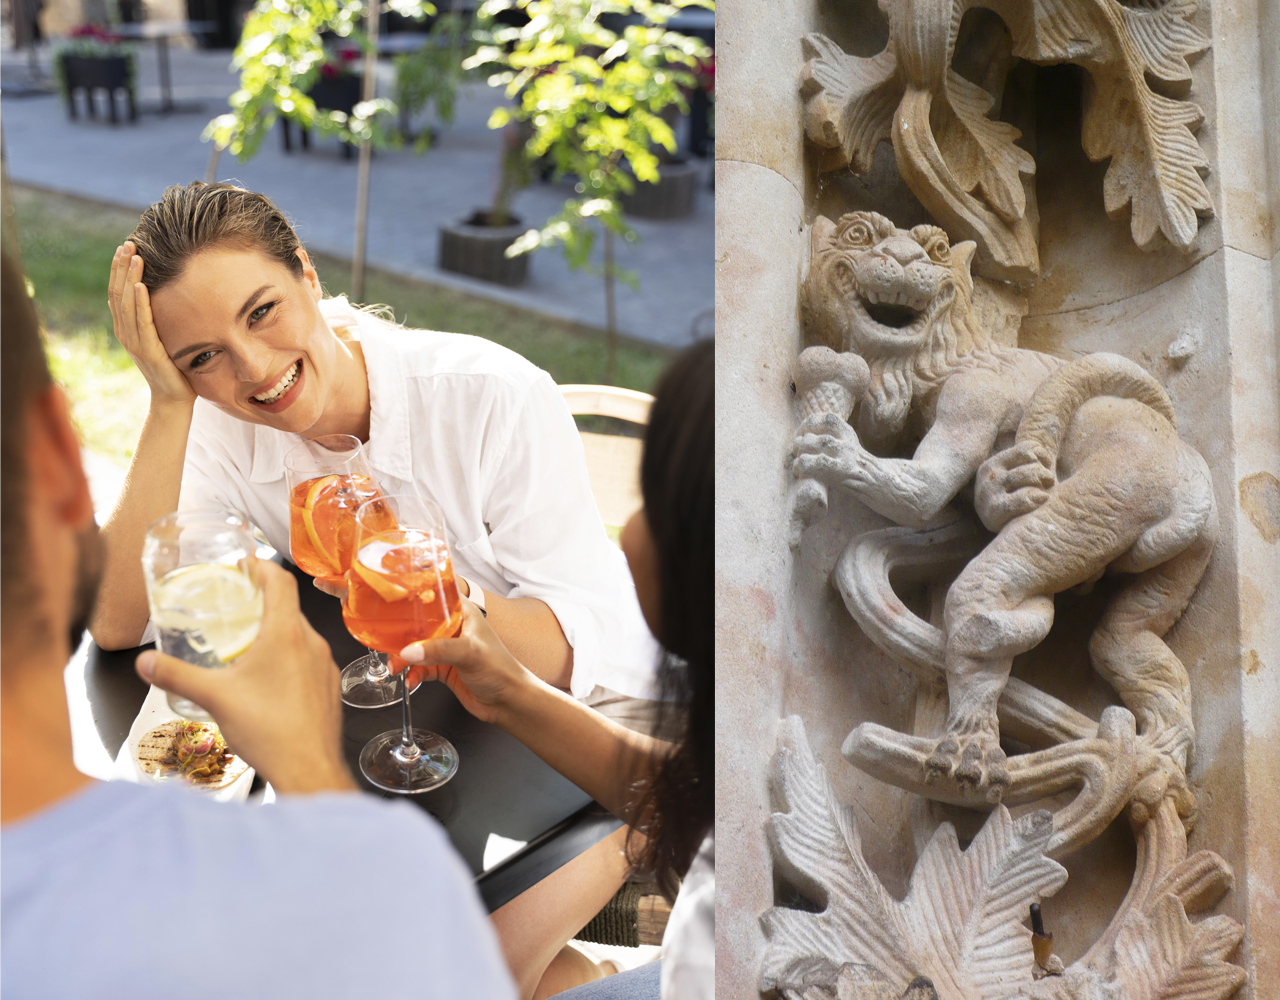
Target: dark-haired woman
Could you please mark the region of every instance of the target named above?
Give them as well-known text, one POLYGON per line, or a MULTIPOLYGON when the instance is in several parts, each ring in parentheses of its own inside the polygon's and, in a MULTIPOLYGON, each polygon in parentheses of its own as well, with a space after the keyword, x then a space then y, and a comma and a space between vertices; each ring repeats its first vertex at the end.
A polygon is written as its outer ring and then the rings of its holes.
MULTIPOLYGON (((628 523, 621 538, 646 621, 664 648, 660 675, 674 711, 682 713, 681 738, 674 746, 624 729, 538 679, 509 652, 478 612, 468 607, 461 637, 412 645, 401 652, 408 663, 446 665, 427 668, 427 677, 445 682, 471 713, 508 731, 646 837, 637 859, 670 897, 681 874, 685 875, 662 943, 661 1000, 709 1000, 714 995, 713 656, 714 475, 713 350, 710 342, 694 347, 674 363, 658 387, 645 442, 641 481, 644 506, 628 523)), ((616 996, 636 1000, 651 996, 654 970, 634 970, 634 981, 607 980, 568 991, 575 998, 616 996)))

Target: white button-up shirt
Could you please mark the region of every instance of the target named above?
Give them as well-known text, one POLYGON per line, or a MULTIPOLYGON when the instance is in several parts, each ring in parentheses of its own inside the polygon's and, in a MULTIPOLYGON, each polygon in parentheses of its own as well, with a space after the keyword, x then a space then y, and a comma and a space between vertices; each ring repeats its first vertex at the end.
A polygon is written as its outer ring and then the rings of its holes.
MULTIPOLYGON (((362 342, 372 409, 366 456, 384 493, 416 493, 437 502, 444 514, 456 571, 489 592, 510 598, 535 597, 549 605, 574 651, 571 693, 581 699, 599 685, 633 697, 651 698, 659 650, 643 620, 625 558, 609 540, 592 497, 579 432, 550 376, 512 351, 479 337, 399 328, 353 309, 344 298, 324 300, 320 309, 332 328, 346 328, 362 342)), ((245 512, 278 551, 289 552, 289 510, 284 458, 302 436, 238 420, 200 398, 196 403, 183 472, 180 507, 230 506, 245 512)))

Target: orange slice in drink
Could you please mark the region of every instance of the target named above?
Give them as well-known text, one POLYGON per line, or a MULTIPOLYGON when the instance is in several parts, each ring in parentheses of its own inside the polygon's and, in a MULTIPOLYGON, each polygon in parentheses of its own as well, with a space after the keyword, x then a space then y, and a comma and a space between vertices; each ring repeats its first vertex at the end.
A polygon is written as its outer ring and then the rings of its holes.
POLYGON ((337 552, 332 550, 336 542, 337 524, 335 515, 341 516, 341 512, 335 510, 331 504, 325 503, 317 508, 323 493, 339 484, 341 477, 337 475, 328 475, 315 480, 308 491, 302 515, 302 519, 310 542, 316 555, 328 565, 337 576, 343 572, 337 552), (322 533, 330 539, 330 545, 326 546, 321 537, 322 533))
POLYGON ((352 560, 352 568, 361 579, 376 592, 386 602, 396 602, 406 598, 411 594, 408 590, 396 584, 363 564, 358 556, 352 560))

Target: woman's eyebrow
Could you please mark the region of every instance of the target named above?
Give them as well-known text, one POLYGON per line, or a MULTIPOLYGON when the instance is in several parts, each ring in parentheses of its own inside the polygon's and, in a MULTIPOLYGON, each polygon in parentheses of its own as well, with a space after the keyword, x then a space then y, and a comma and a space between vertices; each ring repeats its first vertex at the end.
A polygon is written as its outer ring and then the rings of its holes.
POLYGON ((171 356, 171 361, 176 362, 188 355, 195 352, 204 350, 215 345, 206 342, 189 346, 179 351, 171 356))
POLYGON ((252 309, 256 302, 263 292, 273 287, 272 285, 266 284, 257 289, 246 301, 239 311, 236 316, 237 323, 252 309))

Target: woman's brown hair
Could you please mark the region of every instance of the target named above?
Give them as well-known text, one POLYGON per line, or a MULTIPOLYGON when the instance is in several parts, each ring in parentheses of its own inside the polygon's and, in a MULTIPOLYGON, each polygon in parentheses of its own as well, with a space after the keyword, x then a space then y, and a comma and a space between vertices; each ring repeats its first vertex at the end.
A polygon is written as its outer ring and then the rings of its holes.
POLYGON ((295 277, 302 278, 303 266, 296 252, 302 245, 285 215, 265 196, 227 183, 207 184, 196 180, 184 187, 174 185, 166 189, 162 198, 143 212, 136 228, 129 237, 144 262, 143 281, 150 291, 155 291, 179 277, 193 256, 207 249, 226 247, 258 251, 284 265, 295 277))

